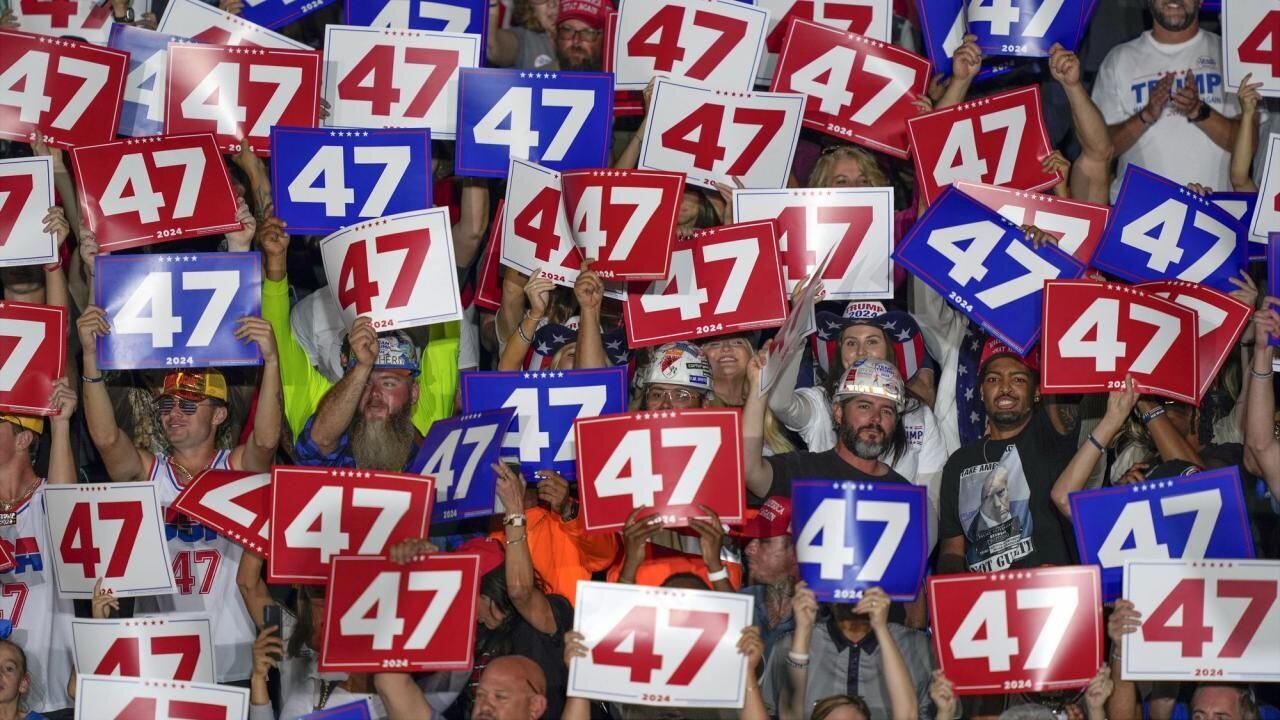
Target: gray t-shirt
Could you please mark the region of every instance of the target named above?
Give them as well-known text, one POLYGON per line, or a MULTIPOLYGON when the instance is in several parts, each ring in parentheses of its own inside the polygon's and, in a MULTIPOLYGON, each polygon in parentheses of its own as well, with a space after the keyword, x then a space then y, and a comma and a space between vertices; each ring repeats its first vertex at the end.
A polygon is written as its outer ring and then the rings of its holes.
POLYGON ((522 27, 512 27, 511 31, 515 34, 518 44, 515 67, 519 69, 553 69, 557 64, 554 47, 551 36, 543 32, 534 32, 522 27))

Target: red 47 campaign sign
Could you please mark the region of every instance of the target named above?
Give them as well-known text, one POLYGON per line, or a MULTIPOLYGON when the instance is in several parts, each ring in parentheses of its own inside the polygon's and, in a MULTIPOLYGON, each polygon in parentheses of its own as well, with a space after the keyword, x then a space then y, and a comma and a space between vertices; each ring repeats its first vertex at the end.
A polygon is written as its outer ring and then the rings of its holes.
POLYGON ((55 203, 52 162, 49 156, 0 160, 0 267, 53 263, 58 258, 55 234, 43 231, 43 218, 55 203))
POLYGON ((210 624, 209 618, 158 617, 130 619, 76 619, 71 622, 76 667, 88 674, 107 676, 112 675, 185 681, 216 682, 210 624))
POLYGON ((271 490, 269 473, 258 473, 224 470, 205 470, 188 483, 170 505, 170 513, 182 513, 259 555, 266 557, 269 538, 268 524, 271 490))
POLYGON ((113 9, 110 3, 103 3, 98 0, 18 0, 7 4, 13 11, 22 30, 26 32, 50 36, 73 36, 98 45, 105 45, 111 30, 113 9))
POLYGON ((907 124, 921 188, 929 203, 946 187, 956 181, 965 180, 1026 190, 1042 190, 1063 181, 1060 173, 1045 173, 1041 168, 1042 160, 1052 152, 1044 122, 1038 86, 1030 86, 975 100, 909 119, 907 124))
POLYGON ((894 195, 892 188, 831 188, 827 189, 736 190, 733 195, 733 220, 737 223, 772 219, 776 221, 783 270, 789 293, 815 270, 820 260, 835 248, 821 277, 825 299, 840 300, 889 298, 893 296, 894 195))
POLYGON ((45 502, 56 576, 60 597, 90 599, 99 578, 103 581, 102 588, 118 596, 165 595, 177 592, 156 485, 149 482, 134 482, 45 486, 45 502))
POLYGON ((712 87, 744 91, 751 91, 764 43, 769 12, 734 0, 620 0, 617 24, 617 41, 612 44, 616 88, 623 90, 641 90, 656 76, 699 82, 712 87))
POLYGON ((769 33, 766 40, 766 55, 757 78, 757 84, 768 85, 774 74, 776 64, 792 21, 808 21, 821 24, 841 32, 848 32, 884 42, 892 42, 893 20, 893 0, 756 0, 755 4, 769 11, 769 33))
POLYGON ((928 60, 891 44, 796 19, 791 25, 774 74, 771 91, 800 93, 806 96, 803 122, 806 127, 905 159, 908 155, 909 141, 905 122, 920 113, 913 102, 927 92, 931 66, 928 60))
POLYGON ((631 413, 576 420, 574 427, 579 486, 584 524, 588 531, 621 529, 630 513, 640 506, 651 509, 668 526, 687 526, 689 518, 708 516, 698 505, 710 506, 725 524, 740 524, 745 503, 739 410, 698 409, 694 410, 631 413))
POLYGON ((211 134, 181 136, 169 135, 124 140, 72 149, 71 158, 80 186, 80 206, 85 221, 94 232, 101 251, 108 252, 176 239, 218 234, 241 229, 237 216, 236 198, 229 174, 211 134))
POLYGON ((330 290, 334 292, 348 325, 358 316, 371 316, 375 328, 381 330, 398 329, 462 319, 462 314, 448 208, 431 208, 392 215, 351 226, 326 237, 321 243, 321 253, 330 290))
POLYGON ((1203 396, 1213 382, 1229 355, 1235 350, 1237 341, 1251 317, 1253 308, 1231 296, 1199 283, 1177 280, 1168 280, 1138 284, 1135 288, 1172 300, 1195 311, 1197 320, 1199 383, 1198 387, 1199 397, 1203 396))
POLYGON ((1110 214, 1110 206, 1059 198, 1052 195, 966 181, 957 181, 954 186, 966 195, 995 211, 1016 225, 1032 225, 1056 237, 1058 248, 1086 264, 1090 262, 1105 230, 1110 214))
POLYGON ((433 478, 391 472, 275 466, 272 471, 268 581, 274 583, 324 584, 328 578, 331 559, 343 555, 382 555, 393 545, 405 539, 426 537, 435 493, 433 478))
POLYGON ((246 720, 249 710, 249 689, 220 684, 78 674, 77 679, 75 717, 100 718, 107 720, 246 720))
POLYGON ((0 301, 0 412, 24 415, 53 415, 55 410, 48 403, 54 384, 63 374, 65 369, 67 326, 66 310, 62 307, 25 303, 0 301))
POLYGON ((1280 682, 1280 611, 1280 562, 1269 560, 1241 560, 1184 562, 1176 560, 1130 560, 1125 563, 1123 597, 1132 601, 1142 616, 1142 626, 1135 632, 1123 636, 1122 677, 1127 680, 1161 680, 1227 682, 1280 682))
POLYGON ((252 152, 260 156, 269 155, 271 126, 315 127, 318 119, 320 96, 320 54, 315 51, 216 46, 171 43, 167 55, 165 110, 165 130, 170 134, 212 132, 224 153, 238 152, 241 137, 246 139, 252 152))
POLYGON ((476 628, 476 608, 480 576, 478 555, 443 553, 421 556, 402 566, 380 557, 338 557, 331 564, 324 620, 325 634, 319 662, 320 672, 376 672, 389 669, 406 672, 471 670, 476 628))
POLYGON ((753 623, 754 599, 749 595, 583 581, 578 583, 574 629, 583 634, 588 655, 572 659, 569 667, 568 696, 659 706, 683 706, 741 708, 745 700, 746 658, 735 650, 743 628, 753 623))
POLYGON ((1127 285, 1083 280, 1047 280, 1044 286, 1042 345, 1041 391, 1048 394, 1110 391, 1123 388, 1125 374, 1132 375, 1140 390, 1198 405, 1201 393, 1198 360, 1198 328, 1196 312, 1186 306, 1127 285))
POLYGON ((693 237, 676 242, 671 257, 671 267, 667 279, 652 282, 646 288, 636 284, 628 290, 624 308, 628 347, 635 348, 701 336, 780 326, 787 316, 788 308, 774 221, 762 221, 723 226, 695 233, 693 237))
POLYGON ((1103 659, 1103 627, 1099 568, 1095 565, 1008 571, 990 574, 935 575, 928 578, 928 594, 933 622, 935 651, 942 668, 959 695, 1007 694, 1020 691, 1039 692, 1083 687, 1092 679, 1103 659))
POLYGON ((128 63, 128 53, 69 40, 11 30, 0 30, 0 137, 29 143, 38 129, 49 145, 61 148, 114 140, 120 115, 128 63))

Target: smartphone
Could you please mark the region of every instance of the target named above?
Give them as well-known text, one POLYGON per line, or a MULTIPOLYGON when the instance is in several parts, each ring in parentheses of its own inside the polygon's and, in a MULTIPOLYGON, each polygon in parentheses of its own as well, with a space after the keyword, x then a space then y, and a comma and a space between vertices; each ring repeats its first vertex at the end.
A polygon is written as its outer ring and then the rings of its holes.
MULTIPOLYGON (((277 604, 272 604, 264 606, 263 613, 264 627, 275 626, 275 629, 272 634, 276 637, 282 637, 283 617, 283 613, 281 607, 277 604)), ((282 660, 282 655, 277 657, 282 660)))

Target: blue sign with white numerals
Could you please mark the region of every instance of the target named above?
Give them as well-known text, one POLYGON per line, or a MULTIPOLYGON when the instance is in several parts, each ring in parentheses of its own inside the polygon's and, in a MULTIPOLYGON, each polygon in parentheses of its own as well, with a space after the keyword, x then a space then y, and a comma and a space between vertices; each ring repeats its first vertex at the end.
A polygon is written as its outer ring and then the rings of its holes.
MULTIPOLYGON (((964 0, 916 0, 926 54, 937 72, 948 76, 952 74, 952 52, 962 44, 965 33, 964 0)), ((975 81, 980 81, 1010 72, 1015 68, 1015 61, 990 58, 984 60, 975 81)))
POLYGON ((1228 211, 1207 198, 1166 178, 1131 164, 1127 169, 1118 197, 1092 263, 1094 267, 1130 282, 1176 279, 1200 283, 1226 293, 1236 289, 1227 279, 1237 278, 1247 264, 1248 229, 1228 211))
MULTIPOLYGON (((1208 196, 1213 202, 1226 210, 1246 228, 1252 228, 1258 196, 1257 192, 1236 192, 1211 192, 1208 196)), ((1265 260, 1267 251, 1267 242, 1250 235, 1247 251, 1249 261, 1265 260)))
POLYGON ((165 73, 167 62, 167 47, 170 42, 186 43, 190 40, 121 23, 113 23, 107 46, 130 53, 118 133, 132 138, 164 134, 164 113, 165 73))
POLYGON ((927 533, 927 488, 904 483, 882 483, 808 479, 792 482, 792 526, 800 575, 821 601, 855 602, 867 588, 880 586, 893 600, 910 601, 917 597, 924 577, 929 549, 927 533))
POLYGON ((612 73, 535 71, 477 68, 464 68, 460 71, 455 172, 462 176, 503 177, 507 175, 511 157, 526 159, 557 171, 608 166, 612 123, 613 77, 612 73))
POLYGON ((241 15, 245 19, 267 28, 276 29, 293 22, 322 8, 333 4, 338 0, 245 0, 241 15))
POLYGON ((271 130, 272 186, 276 214, 287 222, 290 231, 296 234, 324 234, 370 219, 433 207, 430 135, 426 129, 346 129, 275 127, 271 130))
POLYGON ((240 341, 233 336, 240 316, 261 316, 261 256, 258 252, 223 253, 203 253, 96 256, 95 261, 95 304, 104 309, 111 333, 97 339, 97 361, 101 369, 132 369, 256 365, 262 363, 258 345, 240 341))
POLYGON ((894 253, 894 258, 962 312, 1019 353, 1026 354, 1040 338, 1044 279, 1079 279, 1087 267, 1050 243, 1035 249, 1019 227, 954 187, 947 187, 907 235, 894 253))
POLYGON ((503 440, 516 412, 515 407, 445 418, 432 424, 421 445, 418 453, 405 471, 435 478, 436 497, 433 505, 432 522, 436 523, 494 514, 497 475, 491 466, 499 460, 503 440))
POLYGON ((1100 565, 1104 601, 1109 602, 1121 596, 1123 565, 1126 560, 1180 559, 1186 560, 1255 558, 1255 552, 1237 468, 1233 467, 1121 486, 1072 493, 1069 498, 1081 562, 1100 565))
POLYGON ((489 0, 361 0, 346 2, 345 7, 345 24, 378 28, 402 28, 444 32, 477 34, 481 36, 481 47, 485 47, 489 10, 489 0))
POLYGON ((298 720, 371 720, 368 703, 365 699, 350 703, 316 711, 299 717, 298 720))
POLYGON ((996 55, 1034 57, 1048 57, 1050 48, 1056 43, 1071 51, 1077 49, 1088 21, 1096 4, 1096 0, 969 0, 967 11, 968 32, 977 36, 977 44, 985 55, 996 55))
POLYGON ((625 412, 627 408, 627 367, 619 366, 603 369, 515 372, 468 372, 462 374, 462 401, 465 414, 510 407, 516 408, 516 416, 503 441, 502 458, 518 461, 527 478, 536 470, 553 470, 570 479, 576 477, 576 461, 573 423, 576 419, 625 412))

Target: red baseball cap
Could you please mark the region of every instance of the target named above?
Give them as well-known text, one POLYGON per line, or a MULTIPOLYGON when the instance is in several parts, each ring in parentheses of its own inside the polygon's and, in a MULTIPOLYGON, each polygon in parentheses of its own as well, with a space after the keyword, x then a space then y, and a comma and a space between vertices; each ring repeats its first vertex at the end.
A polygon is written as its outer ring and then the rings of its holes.
POLYGON ((741 537, 748 539, 764 539, 791 534, 792 507, 789 498, 774 495, 768 498, 758 510, 748 509, 742 529, 736 533, 741 537))
POLYGON ((479 556, 479 572, 481 577, 501 566, 505 559, 505 553, 502 543, 496 539, 487 537, 482 537, 469 540, 460 545, 455 551, 457 553, 474 554, 479 556))
POLYGON ((1038 345, 1024 357, 1003 342, 993 337, 989 337, 984 344, 979 365, 979 376, 983 375, 989 362, 1000 357, 1011 357, 1021 362, 1035 372, 1040 372, 1039 349, 1038 345))
POLYGON ((572 19, 579 20, 596 29, 604 29, 608 16, 613 8, 607 0, 561 0, 556 21, 557 26, 566 21, 572 19))

